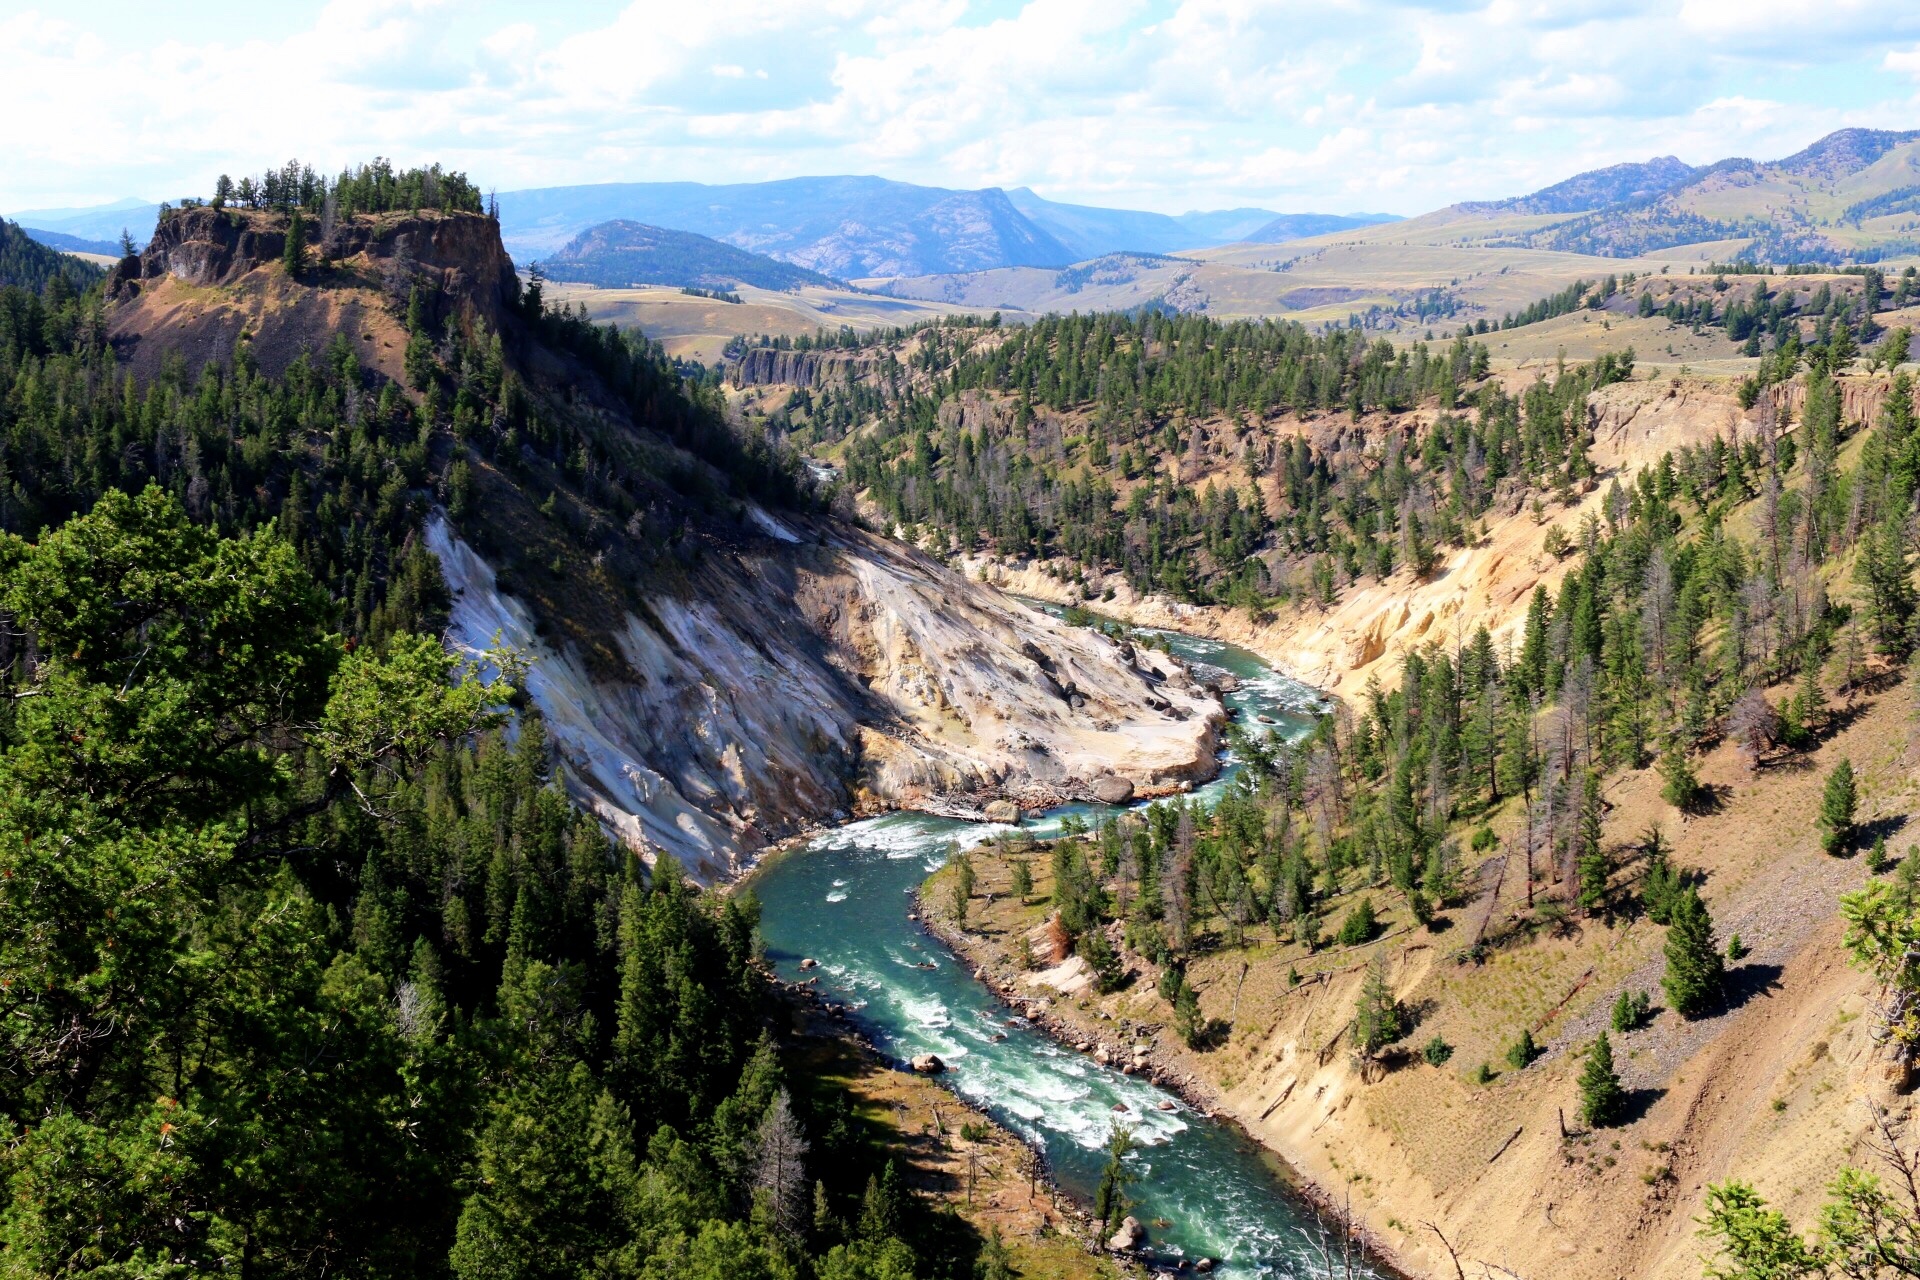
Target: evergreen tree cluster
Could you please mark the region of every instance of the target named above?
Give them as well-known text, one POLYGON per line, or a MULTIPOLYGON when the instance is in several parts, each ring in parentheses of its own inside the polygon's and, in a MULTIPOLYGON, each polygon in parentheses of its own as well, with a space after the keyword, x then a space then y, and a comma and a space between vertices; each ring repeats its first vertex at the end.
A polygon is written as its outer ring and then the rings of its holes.
POLYGON ((738 433, 726 422, 714 385, 685 380, 656 344, 531 296, 522 300, 523 335, 509 337, 451 322, 441 301, 415 288, 406 307, 408 389, 365 369, 345 335, 296 358, 278 378, 262 374, 245 342, 229 364, 208 363, 192 378, 174 357, 144 386, 118 364, 108 344, 99 288, 76 295, 57 277, 42 292, 0 287, 0 528, 29 536, 87 510, 110 490, 133 492, 155 483, 174 494, 194 518, 230 534, 247 532, 272 519, 338 604, 340 625, 362 638, 405 626, 436 630, 445 603, 436 568, 417 538, 426 509, 442 500, 456 521, 473 525, 472 464, 485 459, 532 492, 568 490, 593 517, 562 527, 588 554, 630 537, 641 559, 664 557, 682 523, 659 518, 666 509, 733 519, 742 495, 785 508, 813 502, 796 461, 762 436, 738 433), (515 355, 533 342, 571 357, 619 414, 586 413, 521 377, 515 355))
POLYGON ((0 841, 7 847, 0 973, 7 1013, 0 1103, 14 1138, 0 1154, 0 1251, 21 1274, 544 1277, 616 1274, 779 1279, 970 1275, 973 1245, 945 1219, 921 1210, 837 1089, 789 1071, 773 1039, 751 898, 701 895, 664 862, 650 875, 570 805, 552 774, 539 719, 525 708, 511 742, 500 729, 507 690, 442 652, 448 590, 419 533, 433 502, 470 523, 483 460, 520 485, 565 488, 611 527, 648 509, 734 519, 743 493, 802 501, 789 460, 729 432, 710 384, 690 384, 653 346, 524 297, 511 334, 460 325, 417 290, 407 304, 409 387, 364 370, 343 337, 267 377, 245 346, 190 378, 177 358, 143 386, 115 364, 97 289, 78 295, 58 276, 39 290, 0 288, 0 841), (582 405, 522 376, 523 355, 566 366, 582 405))
MULTIPOLYGON (((228 175, 219 175, 212 197, 204 203, 214 208, 234 207, 290 213, 298 209, 312 215, 346 216, 429 209, 477 213, 487 212, 480 189, 461 172, 445 170, 438 163, 402 170, 383 157, 368 164, 346 167, 332 179, 295 160, 257 175, 242 176, 237 182, 228 175)), ((200 203, 196 200, 184 200, 183 208, 200 203)))
POLYGON ((1594 388, 1631 376, 1632 354, 1609 355, 1512 395, 1485 379, 1486 349, 1461 337, 1439 352, 1419 343, 1404 351, 1339 330, 1315 335, 1299 325, 1148 315, 1053 316, 1022 329, 946 324, 874 339, 868 373, 848 383, 795 392, 768 425, 817 443, 844 438, 846 477, 897 524, 941 551, 1067 559, 1080 571, 1119 571, 1138 589, 1262 610, 1288 597, 1333 599, 1342 584, 1403 569, 1430 574, 1444 545, 1465 546, 1496 498, 1535 489, 1563 493, 1591 474, 1586 398, 1594 388), (1446 410, 1431 428, 1416 432, 1389 428, 1383 450, 1366 451, 1340 436, 1319 447, 1304 434, 1275 437, 1258 425, 1276 413, 1313 410, 1392 411, 1435 400, 1446 410), (1279 488, 1278 509, 1260 490, 1269 483, 1279 488), (1177 478, 1205 471, 1207 484, 1177 478))

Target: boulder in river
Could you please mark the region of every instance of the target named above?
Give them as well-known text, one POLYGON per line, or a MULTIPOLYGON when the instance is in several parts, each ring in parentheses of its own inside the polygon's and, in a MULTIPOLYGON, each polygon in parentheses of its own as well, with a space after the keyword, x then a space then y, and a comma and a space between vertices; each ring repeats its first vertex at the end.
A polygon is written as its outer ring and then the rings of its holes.
POLYGON ((813 969, 817 967, 818 961, 811 957, 805 957, 799 963, 799 968, 804 971, 813 969))
POLYGON ((1134 797, 1134 785, 1129 779, 1113 774, 1108 774, 1094 779, 1091 789, 1094 795, 1101 803, 1109 805, 1118 805, 1126 803, 1134 797))
POLYGON ((913 1071, 918 1074, 929 1075, 939 1074, 945 1070, 945 1063, 935 1054, 928 1053, 914 1056, 911 1060, 910 1064, 913 1071))
POLYGON ((983 812, 986 820, 990 822, 1011 824, 1020 821, 1020 810, 1013 801, 1002 799, 993 801, 986 805, 983 812))
POLYGON ((1116 1252, 1130 1252, 1138 1248, 1144 1239, 1144 1229, 1136 1218, 1130 1215, 1124 1218, 1119 1228, 1107 1242, 1110 1250, 1116 1252))

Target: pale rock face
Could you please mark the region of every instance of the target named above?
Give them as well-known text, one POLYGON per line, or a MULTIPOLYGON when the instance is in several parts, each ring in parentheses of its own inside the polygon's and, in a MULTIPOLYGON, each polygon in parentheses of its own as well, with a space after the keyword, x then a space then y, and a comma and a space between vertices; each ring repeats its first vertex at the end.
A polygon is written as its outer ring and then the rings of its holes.
POLYGON ((858 808, 913 807, 952 793, 1038 784, 1081 786, 1110 775, 1140 786, 1165 785, 1210 773, 1225 713, 1170 660, 1062 623, 950 571, 920 553, 854 529, 825 525, 819 542, 769 515, 765 543, 695 595, 648 595, 648 619, 630 615, 615 642, 631 678, 594 678, 578 655, 549 648, 524 604, 500 592, 492 568, 438 516, 428 526, 427 544, 439 559, 454 598, 448 641, 468 654, 506 643, 532 657, 527 692, 542 712, 572 793, 616 835, 647 857, 668 850, 702 883, 725 879, 767 842, 858 808))

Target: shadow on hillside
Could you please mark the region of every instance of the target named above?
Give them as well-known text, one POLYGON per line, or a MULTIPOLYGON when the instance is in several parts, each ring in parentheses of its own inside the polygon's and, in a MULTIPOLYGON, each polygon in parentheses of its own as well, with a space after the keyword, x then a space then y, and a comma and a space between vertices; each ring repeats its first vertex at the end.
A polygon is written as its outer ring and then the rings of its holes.
POLYGON ((1900 683, 1905 676, 1899 668, 1888 669, 1868 672, 1855 681, 1854 689, 1858 693, 1868 695, 1876 695, 1894 687, 1900 683))
POLYGON ((1888 814, 1857 825, 1849 849, 1849 853, 1869 848, 1879 839, 1891 841, 1894 835, 1906 827, 1909 818, 1903 814, 1888 814))
POLYGON ((1722 812, 1733 795, 1733 788, 1728 784, 1701 783, 1697 788, 1695 797, 1684 811, 1691 817, 1711 816, 1722 812))
POLYGON ((1633 1088, 1624 1090, 1625 1095, 1621 1104, 1619 1124, 1630 1125, 1642 1119, 1656 1102, 1666 1094, 1667 1090, 1663 1088, 1633 1088))
POLYGON ((1828 706, 1818 734, 1818 741, 1824 743, 1850 727, 1873 706, 1870 700, 1854 700, 1837 707, 1828 706))
POLYGON ((1723 1011, 1730 1012, 1740 1009, 1755 996, 1768 993, 1780 987, 1781 966, 1768 963, 1747 963, 1738 965, 1728 970, 1723 987, 1723 1011))

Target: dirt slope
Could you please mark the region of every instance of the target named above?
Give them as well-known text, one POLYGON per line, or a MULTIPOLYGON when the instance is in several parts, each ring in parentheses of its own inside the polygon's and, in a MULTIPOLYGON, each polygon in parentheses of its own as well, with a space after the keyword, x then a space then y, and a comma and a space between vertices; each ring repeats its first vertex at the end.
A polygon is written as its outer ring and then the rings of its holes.
MULTIPOLYGON (((1356 1218, 1416 1275, 1454 1275, 1434 1223, 1477 1275, 1476 1259, 1531 1277, 1691 1279, 1702 1270, 1696 1223, 1709 1182, 1747 1179, 1804 1227, 1842 1164, 1868 1164, 1865 1099, 1898 1103, 1868 1037, 1870 983, 1844 963, 1836 900, 1868 879, 1862 860, 1820 853, 1814 823, 1825 773, 1844 755, 1862 776, 1861 818, 1900 852, 1917 837, 1913 706, 1903 687, 1888 686, 1836 705, 1831 733, 1816 751, 1749 776, 1725 744, 1699 762, 1716 800, 1710 813, 1688 817, 1662 802, 1653 770, 1609 778, 1605 833, 1623 890, 1640 876, 1642 833, 1659 823, 1679 865, 1699 869, 1720 942, 1737 933, 1751 953, 1732 966, 1729 1007, 1692 1024, 1661 1008, 1664 929, 1643 919, 1575 922, 1564 937, 1530 928, 1523 873, 1495 858, 1468 870, 1473 896, 1431 933, 1414 926, 1396 895, 1374 892, 1386 935, 1366 948, 1309 955, 1266 932, 1190 964, 1205 1014, 1232 1022, 1226 1044, 1195 1054, 1160 1032, 1155 1055, 1294 1164, 1337 1205, 1350 1192, 1356 1218), (1413 1051, 1437 1034, 1455 1049, 1445 1067, 1409 1059, 1378 1079, 1360 1073, 1344 1038, 1366 961, 1384 953, 1395 992, 1419 1020, 1405 1043, 1413 1051), (1634 1102, 1630 1124, 1584 1136, 1575 1121, 1580 1060, 1622 991, 1649 991, 1658 1014, 1648 1027, 1615 1037, 1615 1057, 1634 1102), (1547 1049, 1543 1059, 1517 1072, 1504 1058, 1523 1026, 1547 1049), (1479 965, 1458 958, 1482 931, 1508 938, 1479 965), (1482 1061, 1496 1072, 1486 1085, 1472 1079, 1482 1061)), ((1134 598, 1116 577, 1101 611, 1239 641, 1298 675, 1350 698, 1372 676, 1391 686, 1407 647, 1455 638, 1484 623, 1511 645, 1535 584, 1556 588, 1565 568, 1539 553, 1544 527, 1520 510, 1491 520, 1484 544, 1454 554, 1431 582, 1363 580, 1329 610, 1255 625, 1243 614, 1134 598)), ((1572 533, 1611 481, 1679 445, 1752 430, 1758 411, 1742 411, 1724 383, 1661 380, 1610 386, 1593 403, 1599 486, 1548 517, 1572 533)), ((1025 910, 1005 896, 1009 873, 988 851, 977 857, 982 894, 995 893, 973 942, 1009 982, 1022 981, 1008 958, 1017 939, 1045 918, 1044 898, 1025 910)), ((1125 992, 1099 999, 1075 991, 1056 1003, 1097 1044, 1122 1019, 1165 1027, 1172 1013, 1153 992, 1153 969, 1136 959, 1142 976, 1125 992)), ((976 563, 971 570, 1017 591, 1065 601, 1081 594, 1039 565, 976 563)), ((1842 387, 1848 420, 1873 422, 1886 396, 1886 380, 1850 379, 1842 387)), ((1798 413, 1804 388, 1785 387, 1773 402, 1783 414, 1798 413)), ((1354 898, 1331 905, 1336 922, 1354 898)))
MULTIPOLYGON (((1375 891, 1386 929, 1373 945, 1311 956, 1256 929, 1246 950, 1225 949, 1189 963, 1205 1015, 1231 1021, 1226 1043, 1196 1054, 1159 1030, 1154 1059, 1285 1157, 1336 1206, 1348 1198, 1362 1227, 1415 1275, 1452 1276, 1452 1264, 1428 1223, 1436 1224, 1465 1260, 1483 1260, 1531 1277, 1680 1280, 1701 1274, 1696 1225, 1707 1183, 1733 1176, 1751 1181, 1799 1222, 1808 1223, 1840 1165, 1867 1161, 1864 1098, 1892 1099, 1862 1015, 1873 992, 1841 955, 1837 896, 1868 878, 1861 860, 1821 854, 1812 820, 1825 771, 1844 754, 1863 772, 1863 819, 1897 828, 1916 808, 1905 692, 1896 688, 1863 700, 1812 758, 1749 778, 1726 746, 1706 757, 1701 772, 1720 800, 1717 812, 1686 820, 1659 799, 1659 778, 1650 770, 1613 779, 1605 828, 1623 887, 1638 874, 1635 844, 1649 822, 1661 822, 1680 865, 1700 869, 1720 940, 1737 932, 1752 952, 1730 967, 1730 1002, 1720 1013, 1689 1024, 1661 1006, 1662 929, 1641 919, 1579 922, 1564 938, 1518 931, 1481 965, 1458 958, 1486 918, 1495 936, 1526 914, 1521 875, 1499 878, 1497 861, 1479 868, 1480 891, 1432 933, 1411 926, 1400 904, 1375 891), (1410 1057, 1384 1075, 1359 1071, 1345 1039, 1366 962, 1383 954, 1396 995, 1419 1018, 1409 1048, 1440 1035, 1455 1051, 1441 1068, 1410 1057), (1616 1062, 1633 1100, 1629 1124, 1587 1135, 1575 1121, 1581 1058, 1621 991, 1651 991, 1656 1013, 1648 1027, 1615 1037, 1616 1062), (1503 1057, 1524 1026, 1546 1050, 1542 1059, 1518 1072, 1503 1057), (1497 1071, 1488 1085, 1471 1078, 1482 1061, 1497 1071)), ((1010 868, 987 847, 974 855, 980 883, 971 948, 1008 985, 1032 984, 1011 959, 1018 941, 1047 916, 1045 858, 1031 907, 1009 896, 1010 868)), ((1165 1028, 1172 1013, 1153 991, 1155 971, 1136 957, 1137 981, 1107 998, 1076 991, 1056 1000, 1055 1011, 1096 1045, 1107 1045, 1127 1022, 1165 1028)))

